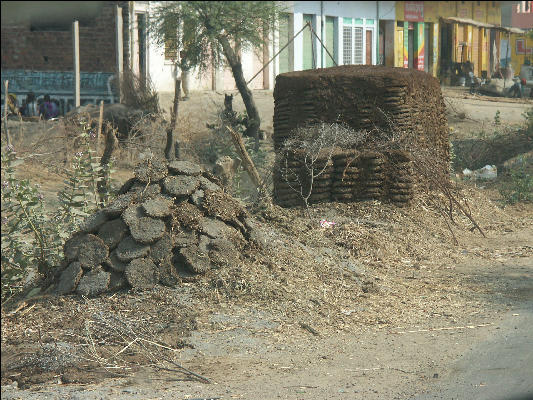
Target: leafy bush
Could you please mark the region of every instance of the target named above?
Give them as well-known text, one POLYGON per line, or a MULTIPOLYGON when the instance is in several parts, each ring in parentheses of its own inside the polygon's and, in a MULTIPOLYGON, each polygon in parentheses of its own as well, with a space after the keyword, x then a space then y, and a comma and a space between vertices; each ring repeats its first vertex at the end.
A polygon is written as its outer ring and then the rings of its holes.
POLYGON ((525 118, 526 132, 529 136, 533 137, 533 108, 532 108, 521 114, 525 118))
POLYGON ((533 175, 527 172, 526 167, 526 161, 521 157, 519 164, 511 170, 511 180, 499 190, 505 203, 510 204, 514 204, 520 202, 533 202, 533 175))
POLYGON ((23 165, 24 160, 18 157, 13 146, 6 146, 1 153, 2 173, 1 211, 2 225, 1 241, 2 251, 1 257, 2 300, 20 290, 22 281, 29 270, 36 267, 41 274, 47 275, 58 265, 63 257, 63 244, 86 217, 110 200, 111 192, 109 184, 111 169, 100 165, 91 147, 91 140, 95 138, 88 125, 83 125, 79 136, 86 150, 76 153, 66 174, 65 187, 58 193, 59 207, 54 211, 46 210, 43 201, 44 197, 37 185, 32 185, 28 179, 18 179, 15 171, 23 165))

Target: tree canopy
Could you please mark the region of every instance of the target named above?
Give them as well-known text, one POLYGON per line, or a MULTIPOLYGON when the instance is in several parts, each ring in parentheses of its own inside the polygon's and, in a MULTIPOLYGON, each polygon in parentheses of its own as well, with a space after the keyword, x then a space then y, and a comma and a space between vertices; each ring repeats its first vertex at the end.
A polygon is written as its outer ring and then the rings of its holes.
POLYGON ((251 92, 244 77, 240 54, 241 49, 246 50, 250 48, 262 49, 269 32, 275 25, 282 8, 276 1, 188 1, 184 2, 164 2, 157 6, 153 12, 149 26, 152 38, 161 45, 175 42, 174 49, 184 51, 184 57, 180 57, 181 68, 197 67, 201 71, 206 71, 211 65, 220 66, 223 60, 220 56, 222 54, 230 67, 237 87, 245 104, 247 115, 247 127, 244 135, 255 137, 255 149, 259 149, 260 127, 260 117, 251 92))
POLYGON ((186 1, 182 2, 163 2, 157 5, 151 15, 149 28, 152 39, 158 44, 163 45, 172 43, 173 47, 185 50, 188 63, 202 70, 206 69, 213 63, 220 65, 223 60, 218 56, 225 53, 221 43, 226 40, 232 44, 233 49, 237 54, 239 49, 262 48, 266 32, 273 27, 278 17, 280 7, 276 2, 270 1, 186 1))

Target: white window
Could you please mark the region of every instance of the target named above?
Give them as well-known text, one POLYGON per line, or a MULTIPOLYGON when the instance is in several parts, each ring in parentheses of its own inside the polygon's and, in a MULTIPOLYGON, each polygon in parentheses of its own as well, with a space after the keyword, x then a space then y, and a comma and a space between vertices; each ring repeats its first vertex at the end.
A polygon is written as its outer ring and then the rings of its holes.
POLYGON ((359 65, 364 63, 364 43, 363 28, 361 27, 343 26, 343 64, 346 65, 351 64, 355 64, 359 65))
POLYGON ((364 63, 363 54, 363 28, 359 27, 355 27, 354 30, 354 64, 356 64, 360 65, 364 63))
POLYGON ((343 27, 343 64, 345 65, 352 64, 352 57, 353 53, 352 48, 353 48, 352 33, 352 27, 348 27, 347 26, 343 27))

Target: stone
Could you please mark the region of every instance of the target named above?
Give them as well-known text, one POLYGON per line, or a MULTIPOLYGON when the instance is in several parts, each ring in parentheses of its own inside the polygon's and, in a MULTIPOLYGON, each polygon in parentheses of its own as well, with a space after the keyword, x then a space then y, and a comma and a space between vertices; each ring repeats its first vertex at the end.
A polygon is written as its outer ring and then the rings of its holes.
POLYGON ((100 237, 109 248, 110 250, 115 248, 120 242, 128 233, 128 227, 122 219, 118 218, 107 222, 102 225, 98 231, 98 237, 100 237))
POLYGON ((151 246, 150 256, 155 263, 160 263, 166 258, 171 255, 174 244, 171 236, 167 233, 165 233, 162 238, 153 244, 151 246))
POLYGON ((157 267, 150 258, 136 258, 129 263, 125 271, 125 276, 130 286, 136 289, 146 289, 153 288, 157 284, 159 279, 157 267))
POLYGON ((203 176, 198 179, 201 189, 205 190, 218 191, 222 191, 222 188, 208 179, 203 176))
POLYGON ((202 206, 202 204, 204 197, 204 191, 201 189, 197 189, 196 191, 192 193, 191 197, 191 201, 195 206, 200 207, 202 206))
POLYGON ((104 271, 100 266, 92 270, 87 273, 81 278, 77 287, 76 292, 81 295, 88 297, 94 297, 99 295, 107 291, 109 287, 111 273, 104 271))
POLYGON ((206 210, 207 215, 218 218, 227 222, 237 220, 239 216, 245 216, 246 214, 243 207, 238 200, 223 192, 217 192, 206 190, 203 203, 202 204, 202 208, 206 210))
POLYGON ((155 158, 150 158, 144 160, 137 164, 134 170, 134 174, 138 181, 145 183, 155 182, 159 181, 167 176, 168 170, 166 162, 162 160, 155 158))
POLYGON ((82 267, 91 268, 95 267, 99 265, 108 258, 109 253, 109 249, 102 239, 92 234, 88 234, 85 239, 83 243, 80 244, 79 248, 78 261, 81 263, 82 267))
POLYGON ((70 264, 61 274, 58 285, 55 291, 59 294, 67 294, 73 292, 76 288, 83 274, 83 270, 80 262, 75 261, 70 264))
POLYGON ((237 230, 225 224, 224 222, 217 219, 210 218, 206 218, 201 221, 200 227, 200 231, 211 238, 215 239, 218 238, 223 238, 232 237, 238 235, 237 230))
POLYGON ((143 202, 142 206, 146 214, 151 217, 162 218, 166 217, 171 215, 173 203, 173 199, 165 196, 159 195, 143 202))
POLYGON ((209 244, 209 256, 213 263, 221 267, 234 266, 240 262, 240 253, 235 247, 231 241, 224 239, 212 239, 209 244))
POLYGON ((108 221, 109 217, 107 213, 102 210, 100 210, 86 218, 80 225, 79 230, 85 233, 93 233, 97 232, 102 225, 108 221))
POLYGON ((65 242, 63 249, 65 258, 66 258, 67 262, 70 262, 78 259, 80 245, 85 242, 88 235, 83 233, 75 233, 70 239, 65 242))
POLYGON ((168 168, 170 172, 180 175, 197 176, 201 175, 203 171, 201 167, 191 162, 187 161, 173 161, 168 164, 168 168))
POLYGON ((224 186, 228 186, 233 180, 238 168, 241 162, 228 156, 224 156, 218 158, 213 169, 213 174, 219 178, 224 186))
POLYGON ((180 249, 177 255, 180 263, 190 272, 194 274, 201 274, 207 272, 211 267, 211 263, 208 254, 202 253, 197 245, 192 245, 180 249))
POLYGON ((126 193, 129 192, 132 187, 136 181, 136 178, 130 178, 123 184, 119 190, 118 194, 121 195, 126 193))
POLYGON ((141 205, 136 204, 132 204, 123 211, 122 216, 123 221, 131 228, 132 226, 137 224, 141 218, 146 216, 144 209, 141 205))
POLYGON ((178 230, 173 233, 172 238, 175 247, 181 248, 182 247, 186 247, 192 244, 197 244, 198 242, 197 234, 191 230, 178 230))
POLYGON ((199 236, 198 245, 199 251, 204 254, 208 254, 209 252, 210 246, 212 239, 205 235, 201 235, 199 236))
POLYGON ((172 222, 174 229, 198 230, 204 217, 203 212, 197 207, 190 203, 186 201, 182 201, 175 206, 173 213, 173 218, 172 222))
POLYGON ((165 286, 173 287, 180 283, 180 278, 178 273, 172 261, 172 254, 169 254, 161 263, 159 267, 159 283, 165 286))
POLYGON ((120 216, 124 210, 128 208, 132 202, 134 202, 137 198, 137 194, 133 192, 129 192, 118 196, 116 198, 110 205, 103 209, 104 212, 108 214, 109 217, 114 218, 120 216))
POLYGON ((153 243, 158 240, 162 238, 165 233, 166 229, 165 223, 162 220, 148 217, 141 217, 135 224, 130 225, 130 229, 131 235, 137 242, 148 244, 153 243))
POLYGON ((148 185, 138 182, 132 186, 131 191, 132 192, 137 194, 140 201, 144 200, 149 199, 158 195, 161 193, 161 186, 158 184, 152 184, 148 185))
POLYGON ((163 185, 166 191, 173 196, 176 196, 179 200, 189 196, 196 190, 200 183, 198 178, 190 176, 180 175, 182 176, 170 176, 164 179, 163 185))
POLYGON ((117 249, 116 254, 119 260, 123 262, 128 262, 134 259, 144 257, 148 255, 150 251, 150 245, 140 243, 135 241, 132 236, 128 236, 119 243, 117 249))
POLYGON ((178 276, 181 281, 186 282, 194 282, 199 279, 199 275, 190 271, 188 267, 182 262, 182 258, 179 254, 175 254, 172 259, 171 262, 173 266, 175 272, 178 276))
POLYGON ((110 280, 109 284, 108 289, 111 292, 119 290, 124 288, 128 286, 128 283, 123 273, 112 271, 110 274, 110 280))
POLYGON ((125 270, 127 263, 120 260, 117 254, 117 249, 116 249, 111 252, 109 257, 108 258, 105 262, 105 266, 106 265, 112 270, 118 272, 122 272, 125 270))

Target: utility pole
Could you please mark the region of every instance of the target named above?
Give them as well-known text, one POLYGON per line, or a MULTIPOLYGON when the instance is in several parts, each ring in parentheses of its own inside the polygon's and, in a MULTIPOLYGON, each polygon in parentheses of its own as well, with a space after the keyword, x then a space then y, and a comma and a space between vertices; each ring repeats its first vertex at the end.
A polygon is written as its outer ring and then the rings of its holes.
POLYGON ((80 72, 79 49, 79 22, 74 20, 73 25, 73 41, 74 75, 74 99, 75 107, 80 107, 80 72))
POLYGON ((116 77, 117 86, 119 102, 120 104, 122 100, 121 81, 123 73, 123 29, 122 8, 116 5, 116 14, 115 16, 116 20, 115 22, 116 28, 116 77))

